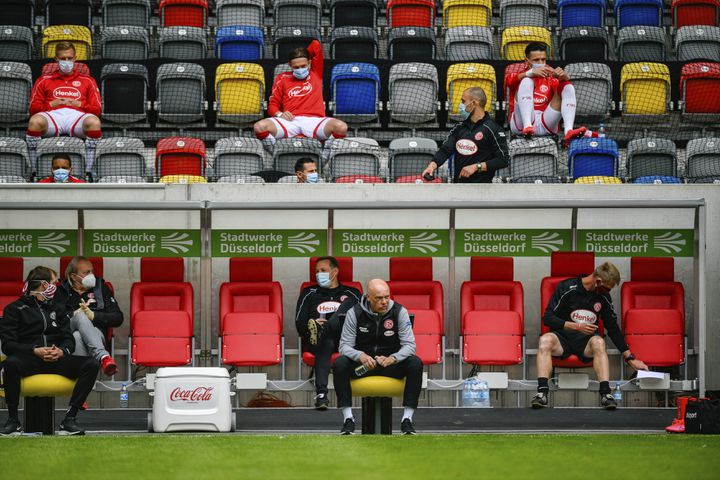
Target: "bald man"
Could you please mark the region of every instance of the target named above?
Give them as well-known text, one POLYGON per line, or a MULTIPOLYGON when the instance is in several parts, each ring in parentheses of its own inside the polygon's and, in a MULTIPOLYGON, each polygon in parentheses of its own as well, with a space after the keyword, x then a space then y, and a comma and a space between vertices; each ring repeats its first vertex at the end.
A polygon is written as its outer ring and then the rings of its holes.
POLYGON ((417 406, 422 384, 423 363, 415 354, 416 344, 408 311, 402 306, 390 299, 390 290, 388 284, 380 279, 373 279, 368 282, 365 294, 359 303, 347 312, 341 336, 339 351, 340 355, 333 364, 334 386, 338 401, 338 408, 342 409, 344 420, 340 435, 352 435, 355 429, 355 422, 352 412, 352 396, 350 380, 359 376, 356 369, 362 365, 368 369, 364 376, 374 375, 406 379, 403 401, 404 412, 401 423, 401 432, 406 435, 415 435, 412 417, 417 406))

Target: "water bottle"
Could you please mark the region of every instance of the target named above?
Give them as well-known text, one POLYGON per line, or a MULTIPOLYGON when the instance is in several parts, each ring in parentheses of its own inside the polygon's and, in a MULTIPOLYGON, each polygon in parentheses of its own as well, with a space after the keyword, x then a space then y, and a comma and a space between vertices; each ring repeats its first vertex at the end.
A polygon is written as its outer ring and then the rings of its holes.
MULTIPOLYGON (((364 375, 372 369, 367 367, 363 364, 362 364, 355 368, 355 376, 360 377, 364 375)), ((376 363, 377 361, 377 357, 375 357, 376 363)))
POLYGON ((606 131, 604 122, 599 124, 598 133, 598 137, 601 138, 605 138, 606 136, 606 131))
POLYGON ((123 408, 128 408, 129 404, 129 397, 128 393, 127 386, 124 382, 121 387, 120 394, 120 407, 123 408))
POLYGON ((618 404, 622 401, 622 392, 620 388, 620 382, 616 382, 615 387, 613 391, 613 397, 618 404))
POLYGON ((466 379, 463 386, 462 403, 464 407, 474 407, 474 396, 473 387, 476 380, 475 376, 470 378, 466 379))
POLYGON ((478 380, 476 386, 477 384, 477 395, 476 406, 482 408, 491 408, 490 399, 490 390, 487 382, 483 380, 478 380))

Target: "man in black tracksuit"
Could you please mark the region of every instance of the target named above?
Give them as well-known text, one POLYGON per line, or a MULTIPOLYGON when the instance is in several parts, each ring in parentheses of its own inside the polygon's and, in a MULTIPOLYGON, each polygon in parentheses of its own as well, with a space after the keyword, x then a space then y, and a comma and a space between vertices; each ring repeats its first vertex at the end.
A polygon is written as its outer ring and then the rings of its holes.
POLYGON ((465 119, 451 130, 446 140, 435 154, 434 158, 423 172, 422 176, 433 176, 435 172, 450 156, 454 154, 454 162, 453 183, 491 183, 496 171, 509 166, 509 156, 505 131, 485 112, 486 96, 481 87, 472 87, 464 90, 459 110, 465 119))
POLYGON ((355 423, 352 413, 352 394, 350 380, 359 376, 355 369, 363 365, 367 370, 365 376, 375 375, 406 379, 403 400, 404 411, 401 423, 402 434, 416 434, 411 418, 417 406, 422 384, 423 362, 415 355, 416 345, 409 313, 403 306, 390 300, 390 288, 384 280, 375 279, 368 282, 367 291, 360 304, 356 305, 346 313, 340 344, 340 356, 335 361, 333 366, 335 391, 338 399, 338 408, 342 409, 344 423, 340 433, 346 435, 354 433, 355 423))
POLYGON ((334 315, 342 303, 348 304, 346 308, 360 301, 361 294, 356 288, 340 284, 338 279, 339 273, 339 267, 336 258, 327 256, 316 259, 315 269, 317 284, 306 288, 300 294, 297 306, 295 323, 298 334, 302 339, 302 349, 315 355, 314 371, 316 392, 315 407, 320 410, 326 410, 329 404, 327 397, 328 390, 327 386, 331 363, 332 354, 337 351, 344 315, 334 315))

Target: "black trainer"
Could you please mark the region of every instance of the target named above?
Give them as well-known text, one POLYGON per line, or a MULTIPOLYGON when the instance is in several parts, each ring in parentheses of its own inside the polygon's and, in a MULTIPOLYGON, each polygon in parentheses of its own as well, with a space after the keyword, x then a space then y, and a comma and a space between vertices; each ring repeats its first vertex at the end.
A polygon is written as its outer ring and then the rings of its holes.
POLYGON ((14 436, 22 434, 22 427, 20 421, 17 419, 8 418, 2 430, 0 430, 0 436, 14 436))
POLYGON ((537 392, 531 401, 531 408, 536 409, 544 408, 548 407, 548 395, 543 392, 537 392))
POLYGON ((617 407, 617 402, 613 396, 609 393, 606 394, 602 395, 601 396, 601 406, 607 410, 615 410, 617 407))
POLYGON ((353 435, 355 430, 355 423, 354 419, 350 418, 349 418, 344 421, 344 423, 340 433, 342 435, 353 435))
POLYGON ((329 405, 329 401, 326 394, 324 393, 320 393, 315 396, 315 409, 320 410, 327 410, 329 405))
POLYGON ((85 430, 78 425, 75 417, 65 417, 60 426, 59 435, 85 435, 85 430))
POLYGON ((307 325, 309 333, 309 341, 310 345, 315 346, 318 344, 318 338, 319 334, 318 329, 318 325, 314 319, 309 319, 307 325))
POLYGON ((411 419, 407 418, 406 418, 402 420, 401 425, 401 431, 403 435, 416 435, 416 431, 414 427, 411 419))

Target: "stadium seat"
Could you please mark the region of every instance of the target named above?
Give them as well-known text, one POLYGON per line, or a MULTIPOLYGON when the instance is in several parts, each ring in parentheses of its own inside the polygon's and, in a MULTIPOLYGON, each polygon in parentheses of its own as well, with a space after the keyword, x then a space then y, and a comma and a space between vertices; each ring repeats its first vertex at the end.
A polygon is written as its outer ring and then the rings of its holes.
POLYGON ((149 0, 103 0, 101 8, 102 25, 105 27, 116 26, 135 26, 147 28, 150 22, 150 17, 152 10, 149 0))
POLYGON ((216 0, 216 9, 217 23, 218 27, 239 26, 251 26, 257 28, 263 28, 265 17, 265 4, 264 0, 216 0))
POLYGON ((653 175, 651 176, 645 176, 634 179, 632 183, 637 184, 678 184, 682 183, 680 179, 676 177, 670 176, 665 176, 653 175))
MULTIPOLYGON (((558 152, 556 142, 549 137, 536 137, 531 139, 517 138, 510 141, 508 146, 510 157, 509 175, 513 178, 520 177, 530 177, 544 176, 553 177, 558 175, 558 152)), ((503 171, 508 169, 504 169, 500 173, 502 176, 503 171)))
POLYGON ((349 138, 333 141, 330 150, 328 162, 324 167, 324 173, 329 173, 329 177, 334 181, 342 177, 362 175, 373 177, 380 177, 380 148, 376 140, 368 138, 347 137, 349 138))
POLYGON ((76 137, 48 137, 40 140, 37 149, 37 179, 41 179, 50 175, 52 175, 51 166, 53 156, 58 153, 66 153, 70 155, 74 174, 78 177, 84 176, 85 170, 85 157, 86 151, 84 141, 76 137))
POLYGON ((19 257, 5 257, 0 259, 0 318, 2 318, 5 306, 17 300, 22 295, 24 282, 23 269, 23 258, 19 257))
POLYGON ((549 11, 548 4, 548 0, 500 0, 500 13, 501 25, 503 28, 512 27, 525 27, 529 26, 542 27, 546 27, 548 23, 549 11))
POLYGON ((282 335, 283 323, 282 290, 280 283, 272 280, 272 257, 264 258, 231 258, 229 281, 221 284, 219 296, 220 334, 219 342, 220 348, 220 364, 236 366, 266 366, 279 364, 282 360, 282 335))
POLYGON ((147 119, 148 102, 147 97, 147 91, 149 82, 147 69, 144 65, 134 64, 107 64, 102 67, 100 86, 103 102, 103 119, 115 123, 127 123, 140 122, 147 119))
POLYGON ((258 27, 246 26, 227 26, 219 28, 216 32, 216 57, 221 60, 244 61, 257 61, 264 58, 264 37, 262 29, 258 27))
POLYGON ((673 21, 673 27, 677 29, 688 26, 697 26, 701 25, 710 26, 720 26, 720 0, 672 0, 671 7, 671 13, 673 21))
POLYGON ((510 178, 510 183, 535 184, 550 184, 563 183, 559 177, 555 176, 532 176, 516 177, 510 178))
POLYGON ((548 49, 548 57, 551 57, 551 38, 550 31, 543 27, 531 26, 516 26, 503 29, 501 40, 501 56, 503 60, 518 61, 525 61, 525 48, 530 43, 538 43, 546 45, 548 49))
POLYGON ((490 27, 492 20, 492 0, 446 0, 442 2, 443 10, 443 24, 446 29, 450 29, 460 27, 490 27))
POLYGON ((214 158, 213 173, 215 177, 242 176, 252 175, 257 172, 264 170, 264 152, 263 147, 260 141, 254 138, 242 137, 233 137, 229 138, 222 138, 216 142, 214 152, 214 158))
POLYGON ((179 26, 203 28, 207 26, 208 8, 208 4, 207 0, 160 0, 159 5, 160 26, 164 27, 179 26))
POLYGON ((14 175, 0 175, 0 183, 27 183, 27 181, 25 177, 18 176, 14 175))
POLYGON ((617 177, 609 176, 584 176, 578 178, 574 180, 573 184, 587 184, 585 185, 594 184, 599 184, 603 185, 608 184, 621 184, 623 183, 621 179, 617 177))
POLYGON ((633 178, 656 175, 665 176, 677 176, 677 158, 676 147, 672 140, 665 138, 643 138, 633 140, 628 143, 627 150, 627 165, 628 177, 633 178))
POLYGON ((295 162, 300 158, 305 157, 309 157, 315 160, 319 171, 322 167, 322 146, 320 142, 315 139, 305 138, 284 138, 278 140, 275 145, 273 153, 273 170, 281 172, 285 172, 288 174, 294 174, 294 170, 295 162))
POLYGON ((72 42, 76 50, 76 60, 83 61, 90 60, 92 55, 92 35, 90 31, 86 26, 68 25, 57 25, 44 28, 42 32, 42 58, 55 58, 55 45, 60 42, 72 42))
POLYGON ((159 178, 158 183, 165 184, 188 184, 207 183, 207 179, 203 176, 191 175, 166 175, 159 178))
POLYGON ((586 176, 608 176, 617 177, 619 168, 619 158, 618 145, 614 140, 607 138, 581 138, 571 141, 568 151, 568 169, 573 180, 586 176))
POLYGON ((706 177, 720 177, 720 139, 716 138, 699 138, 690 140, 687 144, 686 149, 686 161, 685 176, 689 179, 694 179, 706 177))
POLYGON ((26 144, 24 140, 16 137, 0 137, 0 174, 6 177, 15 176, 25 178, 32 172, 32 167, 30 164, 26 144))
POLYGON ((495 56, 494 51, 492 29, 489 27, 454 27, 445 31, 445 60, 452 61, 492 60, 495 56))
POLYGON ((155 103, 155 108, 158 113, 158 119, 175 124, 184 123, 201 122, 204 118, 206 82, 205 72, 202 66, 190 63, 171 63, 158 66, 156 83, 157 99, 155 103))
POLYGON ((608 65, 601 63, 576 63, 572 64, 568 64, 565 69, 571 79, 576 91, 577 103, 576 113, 578 117, 603 117, 609 115, 613 105, 612 98, 613 91, 611 70, 608 65))
MULTIPOLYGON (((224 176, 217 179, 217 183, 225 183, 244 184, 248 183, 249 184, 259 183, 260 184, 266 183, 264 179, 261 177, 253 175, 233 175, 229 176, 224 176)), ((295 176, 291 176, 296 180, 298 179, 295 176)))
POLYGON ((10 0, 3 3, 3 18, 2 23, 6 25, 23 26, 29 28, 33 28, 35 21, 35 0, 10 0))
POLYGON ((291 51, 296 48, 301 47, 306 47, 314 40, 320 40, 321 36, 320 32, 317 28, 303 27, 282 27, 275 30, 274 38, 274 58, 283 61, 287 60, 291 51))
POLYGON ((331 26, 335 29, 341 27, 365 27, 374 29, 377 25, 377 16, 378 4, 376 0, 329 0, 330 18, 331 26))
POLYGON ((122 176, 109 176, 103 177, 97 180, 97 183, 127 184, 140 183, 147 183, 143 177, 120 175, 122 176))
POLYGON ((631 257, 631 279, 622 284, 621 295, 623 329, 627 343, 632 352, 650 367, 681 365, 685 360, 685 320, 684 289, 682 283, 674 281, 674 259, 670 257, 631 257))
POLYGON ((608 57, 608 46, 609 42, 607 30, 603 27, 592 27, 574 26, 572 27, 563 28, 560 34, 560 55, 563 60, 574 62, 584 61, 597 62, 605 62, 608 57))
POLYGON ((361 184, 368 183, 372 184, 381 183, 386 183, 383 179, 377 176, 365 175, 347 175, 345 176, 339 177, 334 180, 334 183, 350 183, 361 184))
POLYGON ((32 59, 34 46, 33 33, 28 27, 12 25, 0 25, 0 61, 27 61, 32 59))
POLYGON ((105 27, 102 32, 101 37, 101 49, 103 60, 142 61, 148 58, 150 43, 149 35, 146 29, 142 27, 132 26, 118 26, 114 27, 105 27))
POLYGON ((662 22, 663 4, 662 0, 615 0, 614 6, 617 29, 631 26, 662 26, 662 22))
POLYGON ((388 37, 388 58, 395 62, 425 61, 428 62, 434 60, 435 56, 436 44, 435 35, 433 29, 422 27, 398 27, 390 30, 388 37))
POLYGON ((410 62, 391 65, 389 77, 389 103, 388 108, 391 113, 391 119, 399 122, 411 124, 423 124, 428 122, 435 121, 437 113, 438 85, 438 77, 436 67, 430 64, 410 62))
POLYGON ((439 363, 443 361, 443 354, 442 349, 444 330, 444 315, 443 288, 440 282, 433 280, 432 271, 432 258, 428 257, 415 258, 393 257, 389 259, 390 271, 388 283, 392 299, 405 307, 414 318, 413 329, 416 341, 416 354, 426 365, 439 363))
POLYGON ((204 177, 206 172, 207 162, 206 152, 204 143, 201 139, 184 137, 168 137, 158 141, 156 149, 155 170, 158 177, 170 175, 187 175, 204 177))
POLYGON ((513 280, 513 257, 472 257, 470 261, 471 269, 469 281, 463 282, 461 289, 461 330, 462 362, 478 365, 514 365, 524 362, 524 311, 523 288, 521 283, 513 280))
POLYGON ((687 179, 687 183, 692 184, 709 184, 720 185, 720 176, 709 176, 705 177, 700 177, 687 179))
POLYGON ((632 26, 619 29, 617 40, 618 57, 620 61, 625 62, 651 61, 656 62, 664 62, 667 56, 665 31, 662 27, 646 26, 632 26))
POLYGON ((264 72, 261 66, 253 63, 225 63, 217 67, 215 78, 215 108, 218 120, 231 123, 247 123, 262 118, 265 107, 264 101, 265 89, 265 79, 264 72))
POLYGON ((425 138, 396 138, 390 142, 389 149, 390 155, 389 162, 390 176, 396 183, 400 178, 413 177, 417 177, 427 166, 432 161, 437 150, 437 143, 433 140, 425 138))
POLYGON ((631 63, 623 65, 621 72, 621 110, 624 115, 662 115, 667 113, 670 107, 670 75, 668 66, 663 63, 631 63))
POLYGON ((191 60, 196 61, 207 57, 207 40, 204 28, 194 27, 167 27, 160 29, 159 46, 160 58, 176 59, 183 60, 191 60))
POLYGON ((74 25, 88 27, 92 26, 92 0, 45 0, 45 26, 59 26, 74 25))
POLYGON ((274 10, 273 14, 275 28, 288 27, 303 27, 313 29, 319 29, 321 26, 321 20, 322 8, 320 0, 275 0, 273 3, 274 10))
POLYGON ((689 26, 681 27, 677 32, 675 38, 675 48, 677 56, 677 60, 682 62, 695 61, 711 61, 720 62, 720 27, 710 26, 689 26))
POLYGON ((390 28, 407 27, 421 27, 434 28, 435 24, 435 4, 434 0, 388 0, 386 10, 387 24, 390 28))
POLYGON ((415 184, 438 183, 443 183, 443 181, 440 177, 436 177, 432 180, 427 180, 418 174, 411 175, 401 176, 394 179, 394 183, 405 184, 415 184))
POLYGON ((144 145, 141 139, 126 137, 110 137, 104 138, 98 143, 96 150, 96 158, 93 167, 93 176, 98 179, 110 176, 125 176, 146 177, 146 159, 144 153, 144 145))
POLYGON ((509 75, 522 72, 528 70, 524 61, 519 63, 511 63, 506 66, 504 72, 503 80, 504 84, 504 97, 503 108, 505 112, 505 126, 508 127, 510 119, 510 98, 511 94, 510 89, 507 84, 507 80, 509 75))
POLYGON ((378 112, 380 108, 380 77, 379 70, 375 65, 366 63, 347 63, 345 64, 338 64, 333 67, 331 74, 331 96, 330 109, 335 117, 350 123, 361 123, 375 121, 378 117, 378 112))
POLYGON ((379 52, 377 31, 369 27, 350 27, 345 26, 332 29, 330 39, 330 55, 332 59, 344 61, 365 61, 377 59, 379 52))
POLYGON ((32 78, 32 74, 30 66, 24 63, 12 62, 0 62, 0 95, 4 100, 0 104, 0 124, 21 122, 25 120, 29 117, 29 111, 30 97, 33 84, 32 78))
POLYGON ((193 288, 191 284, 184 281, 184 267, 182 258, 152 258, 142 257, 140 282, 133 283, 130 294, 130 337, 128 342, 132 364, 151 367, 156 366, 181 366, 193 363, 193 347, 194 317, 193 288))
POLYGON ((571 27, 604 27, 606 15, 606 0, 558 0, 557 7, 558 22, 562 32, 564 30, 571 27))
POLYGON ((720 115, 720 97, 717 93, 720 86, 720 63, 708 63, 690 63, 682 66, 680 77, 680 88, 682 101, 681 103, 683 115, 690 116, 699 116, 703 118, 709 115, 716 117, 720 115))
POLYGON ((446 89, 448 101, 446 108, 450 120, 457 121, 463 121, 459 113, 458 107, 461 102, 462 93, 468 88, 473 87, 479 87, 483 89, 487 98, 487 102, 484 107, 485 111, 492 115, 496 107, 497 103, 496 73, 494 69, 491 65, 476 63, 464 63, 460 64, 454 64, 449 67, 447 72, 446 89))

